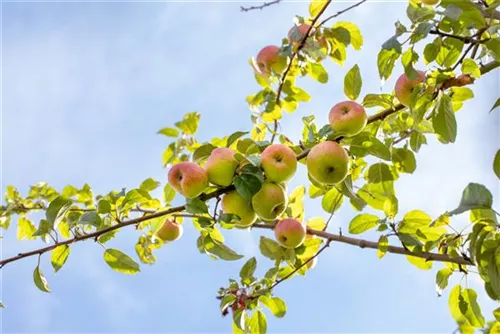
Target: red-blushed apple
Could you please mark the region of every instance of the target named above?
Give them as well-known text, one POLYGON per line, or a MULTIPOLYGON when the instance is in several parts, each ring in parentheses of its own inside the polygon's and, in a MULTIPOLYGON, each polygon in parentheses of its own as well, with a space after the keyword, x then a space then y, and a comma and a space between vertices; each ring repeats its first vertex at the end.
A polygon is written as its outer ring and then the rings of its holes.
POLYGON ((264 182, 260 190, 253 196, 252 201, 252 205, 253 209, 258 216, 263 220, 269 221, 274 220, 282 214, 283 214, 286 209, 287 203, 287 197, 283 187, 277 184, 268 182, 264 182))
POLYGON ((256 69, 259 74, 267 75, 270 74, 274 66, 279 62, 280 55, 280 47, 273 45, 269 45, 260 50, 256 58, 256 64, 257 68, 256 69))
POLYGON ((325 141, 318 144, 312 148, 307 157, 306 164, 309 175, 318 183, 331 185, 339 183, 344 180, 347 175, 349 168, 349 157, 344 148, 334 141, 325 141))
POLYGON ((232 184, 233 178, 239 163, 235 158, 235 152, 231 149, 221 147, 223 148, 217 148, 212 151, 205 165, 205 169, 207 172, 209 182, 217 186, 226 187, 232 184))
POLYGON ((275 236, 279 244, 284 247, 292 249, 300 246, 304 242, 306 235, 306 228, 304 224, 295 219, 289 218, 278 221, 274 229, 275 236))
POLYGON ((241 219, 234 224, 238 227, 248 227, 252 225, 256 220, 257 216, 250 206, 250 202, 246 200, 236 191, 231 191, 223 196, 221 203, 222 205, 222 209, 224 213, 237 215, 241 219))
POLYGON ((278 183, 285 182, 291 179, 291 177, 295 174, 297 167, 297 162, 295 153, 287 146, 280 144, 274 144, 267 147, 261 154, 261 166, 264 171, 267 180, 271 182, 278 183))
POLYGON ((162 226, 156 233, 157 236, 164 241, 174 241, 178 239, 182 236, 183 232, 183 228, 182 225, 170 219, 167 219, 162 226))
POLYGON ((367 124, 367 115, 365 109, 359 104, 353 101, 346 101, 335 104, 329 112, 329 121, 331 129, 337 134, 345 136, 354 136, 361 132, 367 124))
POLYGON ((199 196, 208 186, 208 177, 206 171, 198 165, 192 162, 182 162, 172 166, 168 174, 168 181, 173 188, 187 198, 194 198, 199 196))
POLYGON ((410 80, 404 73, 397 79, 395 86, 395 94, 400 103, 408 107, 410 106, 411 102, 411 94, 417 85, 425 81, 425 72, 421 71, 417 71, 417 76, 414 80, 410 80))

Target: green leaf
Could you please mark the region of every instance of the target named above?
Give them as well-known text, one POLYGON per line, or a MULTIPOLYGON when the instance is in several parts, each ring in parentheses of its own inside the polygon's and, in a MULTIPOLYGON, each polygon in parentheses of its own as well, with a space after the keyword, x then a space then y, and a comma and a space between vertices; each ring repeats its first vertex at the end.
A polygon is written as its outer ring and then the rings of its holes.
POLYGON ((422 270, 428 270, 432 268, 432 262, 427 260, 423 258, 412 256, 406 256, 407 260, 412 264, 418 268, 422 270))
POLYGON ((208 143, 209 144, 204 144, 199 147, 194 151, 193 156, 193 162, 199 163, 207 158, 215 148, 213 145, 208 143))
POLYGON ((277 297, 273 297, 271 298, 264 295, 263 295, 259 297, 259 302, 265 306, 271 311, 273 315, 279 318, 281 318, 285 316, 287 310, 285 302, 281 299, 277 297))
POLYGON ((367 108, 376 107, 380 107, 386 109, 390 108, 392 105, 392 95, 388 94, 367 94, 364 98, 362 104, 363 106, 367 108))
POLYGON ((119 250, 110 248, 105 251, 103 256, 106 263, 114 270, 121 273, 126 274, 135 274, 140 272, 140 268, 138 264, 130 257, 119 250))
POLYGON ((481 74, 480 69, 478 65, 474 60, 470 58, 467 58, 463 60, 461 70, 463 74, 469 74, 471 77, 476 78, 480 78, 481 74))
POLYGON ((158 131, 158 134, 160 134, 164 135, 168 137, 176 137, 179 135, 179 131, 177 129, 168 127, 165 127, 158 131))
POLYGON ((97 212, 101 214, 106 214, 111 212, 112 206, 111 208, 111 204, 108 200, 102 199, 98 201, 97 212))
POLYGON ((380 78, 383 82, 388 79, 391 75, 396 62, 401 53, 393 49, 389 50, 385 49, 381 49, 378 54, 377 61, 377 65, 380 78))
POLYGON ((426 138, 422 133, 418 132, 412 132, 410 136, 410 147, 414 152, 418 153, 420 149, 423 144, 427 144, 427 142, 426 138))
POLYGON ((342 41, 346 46, 350 43, 355 50, 360 50, 363 44, 363 38, 359 29, 356 25, 351 22, 337 22, 333 27, 333 32, 337 35, 343 35, 342 41))
POLYGON ((164 199, 165 203, 170 203, 175 197, 176 193, 174 189, 167 183, 164 188, 164 199))
POLYGON ((252 197, 260 190, 262 186, 262 182, 259 178, 254 175, 250 174, 244 174, 237 176, 234 180, 234 184, 237 192, 244 198, 249 201, 251 201, 252 197))
POLYGON ((51 254, 51 263, 56 273, 60 270, 65 263, 70 253, 70 247, 67 245, 60 245, 53 250, 51 254))
POLYGON ((311 77, 312 78, 320 83, 327 83, 328 81, 328 73, 324 67, 319 63, 308 63, 308 68, 307 66, 308 73, 311 77))
POLYGON ((259 248, 263 256, 264 256, 272 260, 276 260, 280 258, 282 253, 281 250, 281 246, 275 241, 271 239, 261 236, 260 241, 259 248))
POLYGON ((451 103, 451 98, 447 95, 443 95, 439 100, 434 110, 432 121, 434 129, 440 141, 444 143, 451 143, 455 142, 457 134, 457 124, 454 112, 451 103))
POLYGON ((18 220, 17 235, 17 239, 20 240, 26 239, 28 240, 35 239, 35 236, 33 236, 37 229, 36 228, 32 221, 23 216, 20 216, 18 220))
POLYGON ((338 188, 333 187, 323 196, 322 203, 322 209, 329 213, 332 213, 339 209, 343 202, 343 194, 336 189, 338 188))
POLYGON ((494 110, 496 108, 500 106, 500 98, 498 98, 493 106, 490 110, 490 112, 494 110))
POLYGON ((358 215, 352 219, 349 225, 349 233, 354 234, 360 234, 373 228, 376 227, 380 220, 377 216, 369 214, 360 214, 358 215))
POLYGON ((357 194, 363 200, 370 206, 375 209, 379 210, 383 210, 387 199, 394 195, 394 181, 385 181, 387 182, 373 183, 368 183, 364 184, 357 194))
POLYGON ((424 49, 424 62, 426 65, 434 61, 439 53, 441 45, 442 44, 437 42, 441 40, 440 39, 436 39, 435 41, 426 45, 424 49))
POLYGON ((367 171, 365 177, 368 182, 372 183, 376 183, 388 181, 392 181, 396 179, 395 176, 390 169, 390 168, 387 164, 383 163, 377 163, 372 165, 371 165, 367 171))
POLYGON ((252 278, 255 272, 257 264, 256 258, 254 257, 252 257, 246 262, 240 271, 240 277, 243 281, 244 280, 247 278, 252 278))
POLYGON ((459 58, 463 48, 464 42, 460 40, 448 37, 444 39, 442 45, 436 58, 436 62, 441 66, 448 68, 453 66, 459 58))
POLYGON ((410 40, 410 44, 414 44, 427 37, 429 33, 432 29, 434 26, 434 24, 430 22, 422 22, 418 24, 418 25, 411 35, 410 40))
POLYGON ((139 188, 139 189, 143 190, 147 192, 150 192, 156 189, 160 186, 160 182, 157 181, 151 178, 148 178, 142 182, 139 188))
POLYGON ((486 46, 489 50, 491 55, 496 61, 500 61, 500 38, 494 38, 492 39, 491 39, 485 43, 486 46))
POLYGON ((310 4, 309 5, 309 13, 311 17, 316 17, 324 6, 325 5, 325 1, 323 0, 312 0, 310 4))
POLYGON ((46 219, 41 219, 37 230, 33 235, 34 236, 43 236, 47 234, 51 230, 51 226, 46 219))
POLYGON ((325 228, 326 224, 325 220, 321 217, 315 217, 309 219, 306 224, 307 227, 314 230, 322 230, 325 228))
POLYGON ((235 132, 228 137, 226 147, 230 147, 234 142, 243 136, 249 133, 248 131, 238 131, 236 132, 235 132))
POLYGON ((83 225, 90 225, 96 227, 97 227, 101 226, 102 222, 102 220, 100 216, 95 211, 91 211, 89 212, 85 212, 80 218, 79 223, 83 225))
POLYGON ((363 157, 369 154, 382 159, 389 161, 391 160, 391 153, 386 145, 385 145, 379 140, 373 136, 367 133, 361 133, 353 138, 350 145, 350 150, 353 155, 357 157, 363 157))
POLYGON ((162 163, 164 167, 171 163, 175 160, 176 156, 175 155, 175 143, 171 143, 164 151, 162 155, 162 163))
POLYGON ((392 152, 392 159, 398 171, 406 173, 413 173, 416 169, 416 161, 415 156, 413 152, 405 148, 397 148, 393 147, 392 152))
POLYGON ((500 150, 498 150, 495 155, 493 163, 493 169, 496 176, 500 179, 500 150))
POLYGON ((466 288, 468 289, 463 289, 460 296, 464 299, 468 306, 467 311, 463 314, 470 324, 471 325, 477 328, 483 328, 485 323, 485 319, 482 315, 480 307, 477 301, 477 293, 472 289, 466 288))
POLYGON ((51 292, 50 288, 48 285, 48 283, 45 277, 38 266, 34 269, 33 278, 35 284, 41 291, 46 292, 51 292))
POLYGON ((386 235, 382 235, 379 237, 378 246, 377 255, 379 259, 382 259, 386 253, 388 249, 389 245, 388 238, 386 235))
POLYGON ((454 210, 450 212, 450 215, 454 215, 459 214, 466 211, 474 209, 486 208, 487 209, 491 208, 493 200, 491 192, 483 185, 475 183, 469 183, 467 187, 463 191, 461 200, 459 206, 454 210))
POLYGON ((266 333, 267 329, 267 322, 265 314, 262 311, 259 310, 255 311, 249 322, 249 326, 252 334, 255 333, 257 334, 266 333))
POLYGON ((414 80, 416 79, 418 74, 415 69, 413 64, 417 62, 419 57, 417 53, 412 50, 414 49, 410 48, 408 50, 403 53, 401 61, 406 75, 410 80, 414 80))
POLYGON ((499 321, 500 321, 500 307, 498 308, 493 311, 493 314, 496 320, 499 321))
MULTIPOLYGON (((407 226, 427 226, 432 222, 432 218, 426 213, 420 210, 414 210, 407 212, 403 218, 403 222, 407 226)), ((408 232, 405 230, 401 231, 404 232, 408 232)), ((400 229, 402 228, 404 227, 400 227, 400 229)), ((415 229, 411 230, 414 231, 415 229)))
POLYGON ((72 201, 66 198, 59 196, 52 200, 49 205, 46 212, 46 219, 49 224, 55 229, 60 221, 64 218, 64 216, 70 207, 72 203, 72 201))
POLYGON ((207 252, 218 257, 223 260, 230 261, 239 260, 244 256, 237 253, 224 244, 214 239, 210 236, 206 236, 204 239, 204 247, 207 252))
POLYGON ((179 129, 185 134, 189 135, 193 135, 195 134, 197 130, 200 117, 200 114, 196 112, 192 112, 184 115, 182 121, 178 122, 175 123, 175 126, 179 129))
POLYGON ((412 23, 416 23, 420 22, 427 21, 433 18, 435 14, 435 12, 433 8, 425 6, 421 6, 414 2, 409 2, 406 12, 408 17, 412 22, 412 23))
POLYGON ((453 273, 453 270, 449 268, 444 268, 440 270, 439 270, 436 275, 436 291, 439 297, 440 296, 441 296, 444 289, 447 287, 449 278, 453 273))
POLYGON ((233 305, 237 298, 234 294, 226 294, 222 299, 220 303, 220 310, 222 311, 226 310, 229 306, 233 305))
POLYGON ((208 208, 205 202, 197 198, 189 199, 190 198, 186 199, 186 211, 193 214, 201 214, 208 213, 208 208))
POLYGON ((357 64, 348 71, 344 79, 344 92, 347 97, 352 100, 356 100, 361 92, 362 84, 362 80, 359 68, 357 64))

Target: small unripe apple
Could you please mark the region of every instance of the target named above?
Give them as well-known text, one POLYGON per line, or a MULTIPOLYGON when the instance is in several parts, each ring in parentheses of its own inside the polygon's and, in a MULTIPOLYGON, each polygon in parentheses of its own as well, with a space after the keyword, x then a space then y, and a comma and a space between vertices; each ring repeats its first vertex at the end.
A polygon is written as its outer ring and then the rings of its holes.
POLYGON ((178 192, 188 198, 194 198, 199 196, 208 186, 208 177, 206 171, 197 164, 190 162, 182 162, 173 166, 168 173, 168 180, 171 186, 178 192))
POLYGON ((228 148, 215 148, 211 153, 205 165, 205 169, 207 172, 208 177, 208 181, 213 184, 218 186, 225 187, 231 185, 234 175, 239 163, 235 158, 235 152, 228 148))
POLYGON ((252 201, 252 205, 253 209, 258 216, 263 220, 269 221, 274 220, 282 214, 283 214, 286 209, 287 203, 287 197, 283 187, 277 184, 268 182, 264 182, 260 190, 253 196, 252 201))
POLYGON ((257 69, 260 73, 265 75, 270 74, 272 70, 274 65, 278 63, 279 59, 280 48, 275 45, 270 45, 263 48, 258 54, 256 60, 257 69))
POLYGON ((295 153, 287 146, 280 144, 274 144, 267 147, 261 154, 261 166, 267 178, 270 182, 278 183, 287 181, 295 174, 297 167, 297 162, 295 153))
POLYGON ((417 76, 414 80, 410 80, 404 73, 397 79, 395 86, 395 94, 400 103, 408 107, 411 103, 411 94, 417 85, 425 81, 425 72, 421 71, 417 71, 417 76))
POLYGON ((347 175, 349 168, 349 157, 346 151, 337 143, 333 141, 325 141, 318 144, 312 148, 307 157, 306 164, 309 175, 318 183, 331 185, 342 182, 347 175))
POLYGON ((183 232, 183 226, 172 220, 168 219, 167 219, 162 226, 156 233, 157 236, 164 241, 174 241, 178 239, 182 236, 183 232))
POLYGON ((304 242, 306 235, 306 229, 305 225, 299 222, 297 219, 288 218, 279 221, 274 228, 275 236, 279 244, 284 247, 292 249, 300 246, 304 242))
POLYGON ((329 115, 329 121, 331 129, 337 134, 345 136, 354 136, 361 132, 367 124, 367 115, 365 109, 359 104, 353 101, 346 101, 335 104, 331 109, 329 115))
POLYGON ((237 215, 240 219, 236 224, 237 227, 248 227, 252 225, 256 220, 257 216, 250 206, 250 202, 246 200, 236 191, 231 191, 223 196, 221 204, 222 204, 222 209, 224 213, 237 215))

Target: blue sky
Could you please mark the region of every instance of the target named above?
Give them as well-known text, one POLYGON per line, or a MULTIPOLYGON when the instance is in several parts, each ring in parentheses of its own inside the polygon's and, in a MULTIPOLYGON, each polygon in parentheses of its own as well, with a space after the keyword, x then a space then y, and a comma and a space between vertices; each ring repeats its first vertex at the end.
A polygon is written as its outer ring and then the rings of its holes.
MULTIPOLYGON (((264 46, 278 43, 291 26, 294 14, 307 15, 307 3, 285 3, 256 12, 242 13, 238 3, 10 3, 2 7, 3 58, 2 183, 16 185, 24 194, 34 182, 45 181, 60 189, 68 183, 78 186, 89 183, 96 194, 124 187, 135 187, 148 176, 166 182, 166 172, 161 166, 161 155, 169 140, 155 134, 159 128, 171 125, 189 111, 201 111, 199 141, 250 128, 250 114, 244 98, 258 89, 247 61, 264 46)), ((46 255, 41 264, 52 290, 50 294, 41 292, 32 284, 32 272, 37 263, 34 257, 5 267, 1 275, 2 300, 8 307, 2 311, 0 323, 5 332, 229 332, 231 319, 220 317, 216 292, 231 277, 236 277, 243 262, 213 261, 197 252, 195 229, 188 223, 182 239, 157 251, 157 264, 143 267, 137 276, 125 276, 110 270, 102 259, 102 248, 91 242, 75 245, 67 263, 55 276, 46 255)), ((321 257, 317 267, 308 275, 280 285, 274 292, 288 303, 288 315, 283 319, 268 318, 270 332, 451 332, 456 328, 447 307, 447 292, 439 299, 434 290, 435 270, 419 271, 400 256, 390 255, 379 261, 375 252, 334 243, 321 257)), ((484 77, 473 88, 477 98, 467 104, 457 115, 459 126, 457 144, 445 146, 430 137, 418 156, 417 171, 412 175, 403 175, 396 185, 401 213, 419 208, 434 216, 457 206, 463 188, 471 181, 487 184, 494 195, 497 210, 499 188, 490 166, 499 141, 499 113, 488 114, 499 90, 498 72, 484 77)), ((404 20, 406 3, 377 3, 365 4, 339 18, 356 22, 364 35, 365 45, 360 52, 350 51, 344 68, 329 62, 330 82, 324 86, 305 78, 298 83, 312 94, 312 102, 300 105, 297 113, 282 120, 282 130, 295 139, 301 135, 301 116, 313 114, 325 122, 330 106, 343 99, 343 76, 352 65, 359 64, 364 81, 362 94, 393 90, 394 77, 381 87, 376 68, 376 55, 382 43, 393 34, 396 19, 404 20)), ((225 231, 229 246, 248 256, 258 255, 259 235, 272 235, 266 231, 225 231)), ((4 233, 1 243, 4 258, 37 246, 32 242, 16 242, 15 227, 4 233)), ((107 245, 135 256, 134 247, 138 234, 132 229, 126 229, 107 245)), ((334 219, 331 231, 346 227, 356 213, 345 204, 334 219)), ((479 279, 471 276, 467 284, 477 288, 485 317, 490 318, 494 306, 482 291, 479 279)), ((325 216, 317 202, 307 200, 306 217, 325 216)), ((293 188, 307 179, 301 168, 289 188, 293 188)), ((273 264, 258 256, 260 274, 273 264)), ((332 13, 350 4, 335 2, 328 11, 332 13)), ((464 226, 467 217, 458 217, 454 226, 464 226)), ((376 239, 376 234, 367 234, 366 238, 376 239)))

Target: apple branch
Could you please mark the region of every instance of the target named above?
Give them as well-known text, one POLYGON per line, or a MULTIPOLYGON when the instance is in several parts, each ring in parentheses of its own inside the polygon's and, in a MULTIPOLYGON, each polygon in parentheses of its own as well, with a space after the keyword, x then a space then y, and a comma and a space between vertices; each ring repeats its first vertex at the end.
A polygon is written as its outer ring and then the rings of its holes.
MULTIPOLYGON (((77 242, 93 238, 97 241, 100 236, 104 234, 127 226, 134 225, 147 220, 164 216, 179 212, 185 211, 186 207, 182 205, 126 221, 92 233, 74 237, 74 238, 59 242, 49 246, 24 253, 21 253, 16 256, 0 261, 0 269, 9 263, 28 257, 36 255, 41 255, 52 250, 61 245, 70 245, 77 242)), ((356 245, 362 248, 377 248, 377 243, 368 241, 330 234, 322 231, 318 231, 308 230, 309 233, 336 241, 356 245)), ((465 264, 469 263, 464 259, 459 260, 453 259, 446 255, 427 253, 413 254, 402 248, 390 246, 387 252, 398 254, 411 255, 437 261, 451 262, 465 264)), ((368 123, 372 123, 383 119, 405 108, 403 104, 399 104, 394 107, 384 110, 368 118, 368 123)), ((455 86, 462 86, 474 83, 474 79, 468 75, 462 75, 458 77, 450 79, 443 85, 443 89, 455 86)), ((204 193, 198 198, 204 202, 222 195, 235 189, 233 185, 228 187, 219 189, 210 193, 204 193)), ((500 61, 492 61, 480 67, 481 74, 485 74, 500 66, 500 61)), ((307 149, 297 155, 297 160, 301 160, 307 156, 310 150, 307 149)), ((258 224, 253 227, 264 228, 272 228, 273 225, 258 224)), ((337 139, 339 142, 342 138, 337 139)))
MULTIPOLYGON (((426 252, 414 253, 402 247, 392 246, 388 246, 387 252, 395 254, 411 256, 423 258, 427 261, 447 262, 462 265, 475 265, 467 257, 452 257, 446 254, 442 254, 426 252)), ((331 242, 336 242, 343 243, 363 248, 378 249, 378 242, 376 242, 334 234, 324 231, 307 228, 307 232, 308 234, 317 236, 331 242)), ((253 225, 252 228, 274 229, 274 224, 267 224, 263 223, 253 225)))

